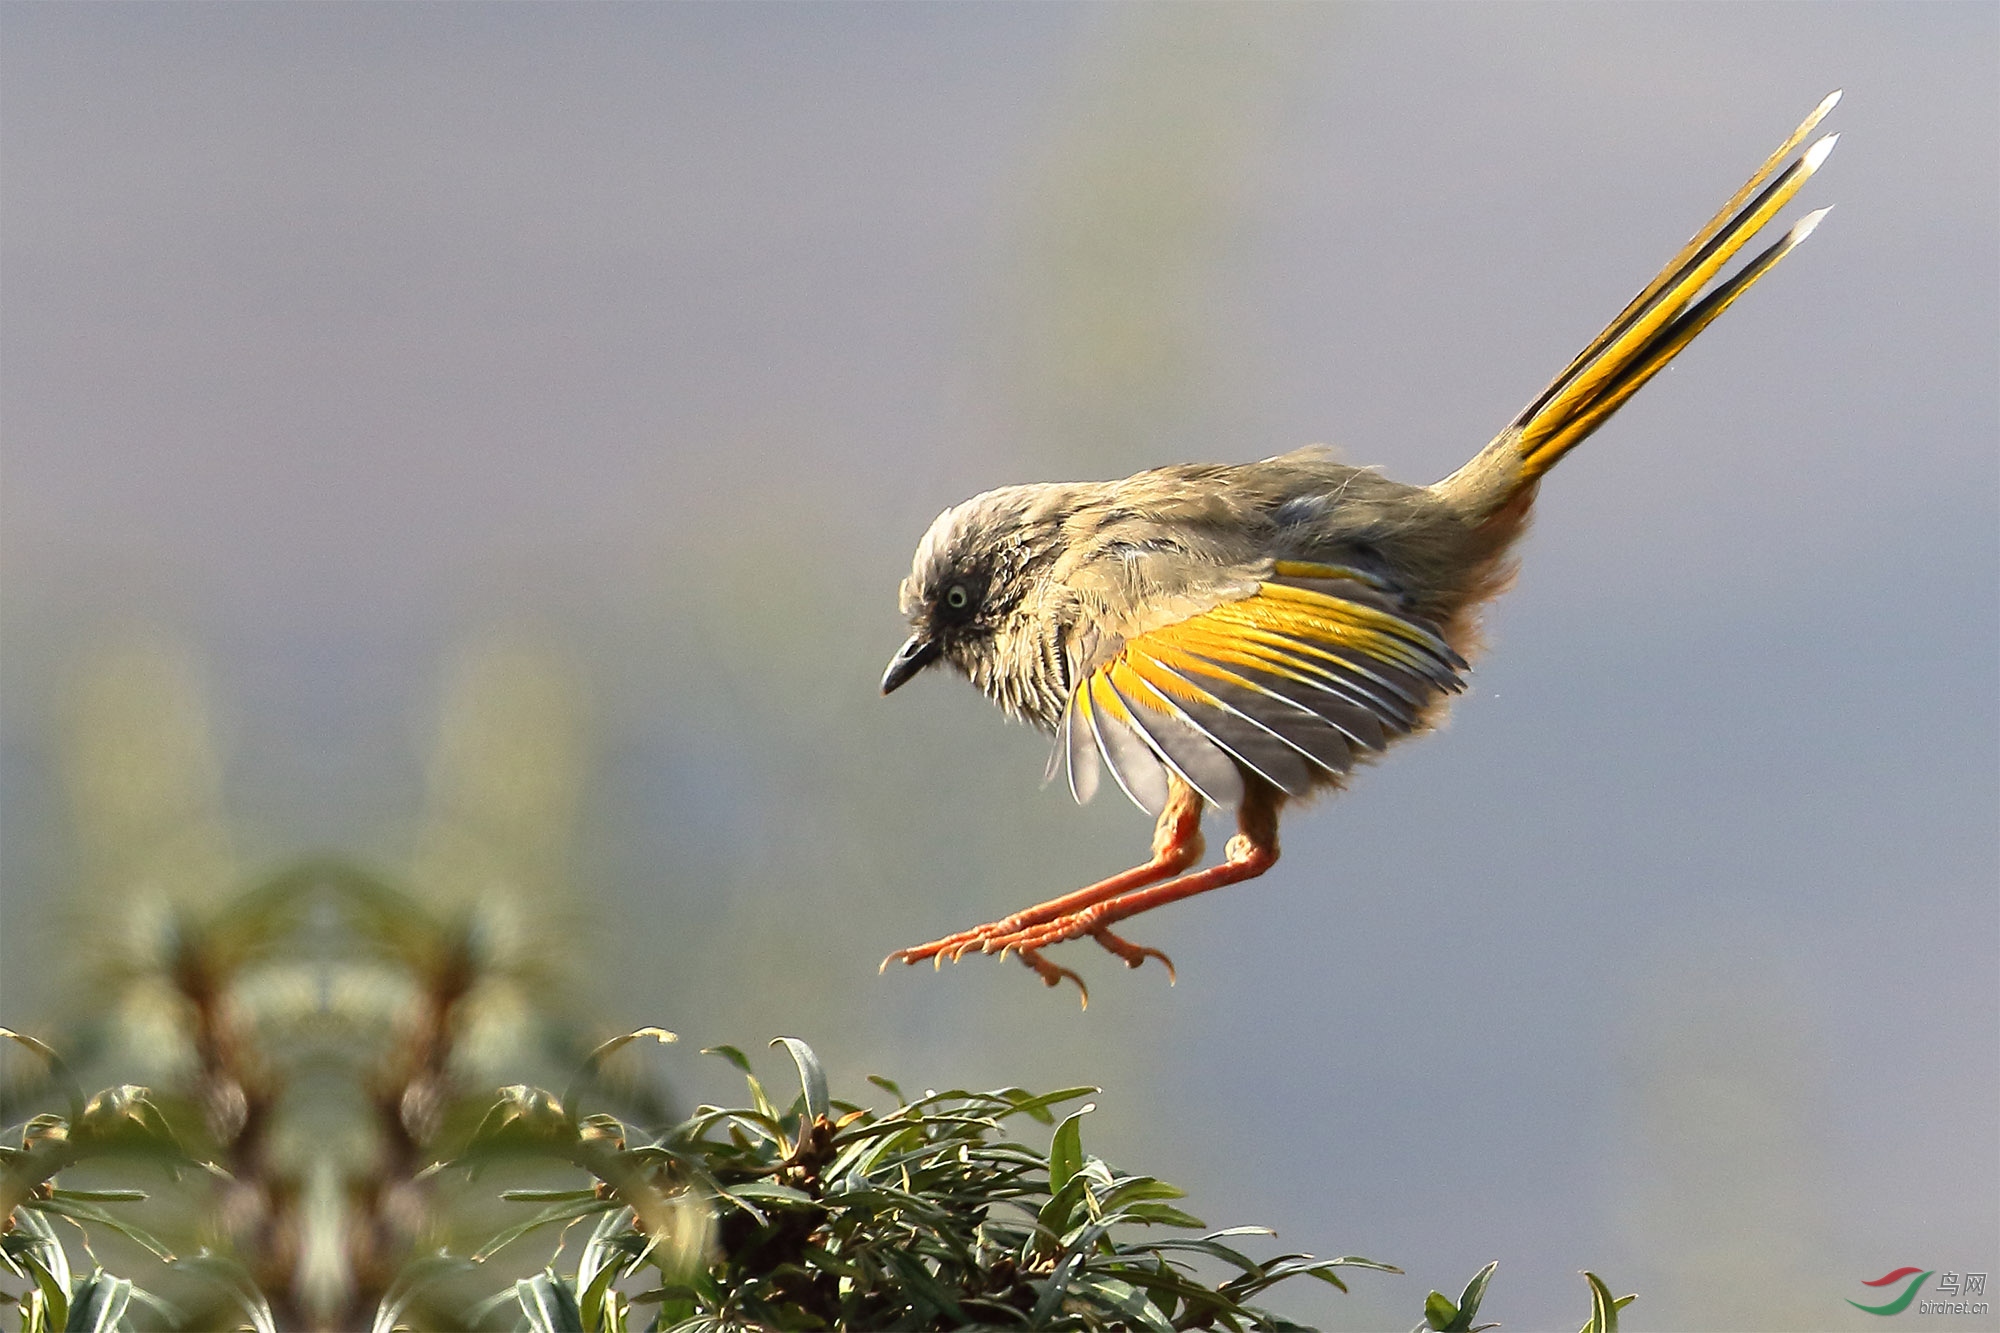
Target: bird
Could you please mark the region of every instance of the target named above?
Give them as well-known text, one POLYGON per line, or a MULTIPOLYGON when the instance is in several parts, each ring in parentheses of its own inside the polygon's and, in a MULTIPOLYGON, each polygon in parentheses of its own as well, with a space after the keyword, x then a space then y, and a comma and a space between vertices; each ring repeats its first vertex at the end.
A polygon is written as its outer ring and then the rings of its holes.
POLYGON ((890 954, 881 964, 956 961, 971 952, 1016 956, 1051 987, 1083 978, 1043 956, 1048 947, 1088 937, 1133 969, 1167 954, 1127 940, 1112 928, 1144 911, 1261 876, 1279 860, 1278 819, 1287 806, 1342 787, 1357 767, 1437 725, 1480 647, 1479 612, 1513 580, 1515 556, 1543 477, 1811 232, 1830 209, 1810 212, 1726 279, 1721 274, 1827 161, 1837 134, 1798 150, 1841 96, 1832 92, 1619 314, 1498 435, 1449 476, 1429 486, 1398 483, 1316 445, 1245 464, 1174 464, 1115 480, 1001 486, 943 511, 921 538, 898 600, 911 629, 879 684, 885 696, 936 664, 952 668, 1007 712, 1054 737, 1047 778, 1063 772, 1076 802, 1090 801, 1104 775, 1156 821, 1150 857, 1127 871, 983 925, 890 954), (1202 869, 1204 813, 1233 808, 1237 827, 1219 862, 1202 869))

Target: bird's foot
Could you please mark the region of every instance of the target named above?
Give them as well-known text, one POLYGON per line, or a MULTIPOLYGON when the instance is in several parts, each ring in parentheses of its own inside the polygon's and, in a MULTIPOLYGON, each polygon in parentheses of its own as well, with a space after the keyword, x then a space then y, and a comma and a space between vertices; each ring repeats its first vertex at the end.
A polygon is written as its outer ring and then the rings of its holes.
POLYGON ((1114 933, 1102 922, 1107 913, 1106 905, 1100 905, 1037 925, 1027 926, 987 940, 980 947, 983 952, 1005 954, 1012 951, 1027 957, 1057 943, 1088 937, 1119 958, 1130 968, 1138 968, 1149 958, 1158 958, 1167 969, 1171 985, 1178 977, 1170 957, 1162 951, 1133 943, 1114 933))
MULTIPOLYGON (((977 947, 981 952, 1005 954, 1009 952, 1032 953, 1052 945, 1089 936, 1132 966, 1138 966, 1151 951, 1132 944, 1110 932, 1104 920, 1105 905, 1098 905, 1039 923, 1026 925, 982 938, 977 947)), ((960 952, 969 951, 970 946, 962 946, 960 952)))
POLYGON ((1019 918, 1008 918, 956 933, 919 946, 894 951, 885 958, 878 971, 885 971, 891 963, 900 962, 912 965, 928 958, 937 968, 948 959, 955 962, 969 952, 992 952, 987 941, 1003 939, 1020 931, 1024 924, 1019 918))
MULTIPOLYGON (((948 959, 955 962, 969 952, 1014 954, 1051 988, 1066 980, 1074 982, 1078 988, 1084 1007, 1088 1007, 1088 990, 1078 973, 1044 959, 1037 949, 1024 947, 1014 940, 1025 932, 1019 920, 1003 920, 941 938, 926 944, 893 952, 886 957, 878 971, 885 971, 891 963, 902 962, 911 965, 929 958, 936 968, 948 959)), ((1148 952, 1126 944, 1137 957, 1121 953, 1135 967, 1148 952)))

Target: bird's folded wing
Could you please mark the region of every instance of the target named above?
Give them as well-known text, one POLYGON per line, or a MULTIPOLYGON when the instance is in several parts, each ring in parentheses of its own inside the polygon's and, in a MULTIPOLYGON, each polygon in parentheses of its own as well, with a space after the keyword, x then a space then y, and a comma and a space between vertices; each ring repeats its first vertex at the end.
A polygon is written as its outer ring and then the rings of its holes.
POLYGON ((1170 775, 1177 775, 1216 805, 1234 805, 1241 797, 1246 773, 1293 795, 1303 795, 1318 778, 1347 772, 1359 751, 1377 751, 1417 726, 1427 706, 1443 693, 1462 689, 1465 663, 1427 622, 1398 610, 1381 581, 1363 570, 1281 562, 1249 594, 1127 639, 1115 655, 1088 670, 1070 697, 1057 741, 1075 798, 1087 802, 1098 787, 1099 759, 1134 802, 1156 815, 1166 804, 1170 775))

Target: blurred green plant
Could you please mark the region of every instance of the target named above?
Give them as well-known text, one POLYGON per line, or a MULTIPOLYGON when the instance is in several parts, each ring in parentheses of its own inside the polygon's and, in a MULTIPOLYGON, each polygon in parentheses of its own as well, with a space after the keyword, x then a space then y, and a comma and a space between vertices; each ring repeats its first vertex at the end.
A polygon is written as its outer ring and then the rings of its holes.
MULTIPOLYGON (((251 1327, 362 1328, 414 1257, 487 1226, 498 1204, 441 1191, 433 1167, 470 1138, 494 1095, 485 1074, 499 1064, 527 1071, 573 1067, 582 1049, 552 1010, 523 1003, 521 995, 551 984, 526 952, 497 951, 477 912, 436 912, 393 883, 347 862, 320 858, 290 866, 210 909, 185 908, 169 916, 152 963, 106 979, 107 989, 142 988, 153 998, 147 1028, 167 1050, 151 1087, 120 1085, 87 1098, 73 1069, 44 1042, 0 1028, 16 1047, 40 1057, 33 1070, 0 1086, 0 1108, 61 1104, 10 1129, 0 1162, 0 1218, 7 1219, 8 1264, 30 1287, 17 1294, 30 1327, 64 1327, 80 1297, 19 1220, 37 1214, 77 1222, 93 1240, 116 1236, 128 1273, 146 1269, 145 1288, 124 1289, 108 1306, 151 1300, 172 1327, 232 1327, 251 1310, 251 1327)), ((119 1043, 96 1021, 71 1033, 89 1065, 115 1062, 119 1043)), ((663 1103, 651 1088, 606 1084, 599 1094, 622 1098, 628 1113, 660 1116, 663 1103)), ((109 996, 111 1013, 129 1018, 131 1007, 109 996)))

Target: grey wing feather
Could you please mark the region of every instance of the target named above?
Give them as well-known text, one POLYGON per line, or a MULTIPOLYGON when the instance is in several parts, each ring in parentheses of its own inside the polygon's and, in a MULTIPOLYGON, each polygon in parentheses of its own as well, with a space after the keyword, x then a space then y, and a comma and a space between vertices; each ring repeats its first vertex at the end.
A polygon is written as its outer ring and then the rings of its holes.
POLYGON ((1091 708, 1084 716, 1113 778, 1132 801, 1156 818, 1166 806, 1169 787, 1166 769, 1147 743, 1127 725, 1091 708))
POLYGON ((1349 739, 1325 718, 1303 705, 1249 685, 1204 678, 1198 687, 1216 701, 1214 705, 1183 703, 1182 707, 1190 721, 1274 785, 1292 795, 1303 795, 1311 785, 1306 761, 1337 775, 1348 771, 1354 764, 1349 739))
POLYGON ((1093 799, 1098 789, 1100 776, 1098 753, 1088 724, 1079 719, 1080 696, 1079 692, 1073 695, 1064 713, 1056 749, 1051 758, 1051 765, 1057 762, 1058 755, 1066 759, 1069 786, 1073 799, 1079 804, 1087 804, 1093 799))
POLYGON ((1242 774, 1233 759, 1208 736, 1182 718, 1158 710, 1126 695, 1114 683, 1106 683, 1131 715, 1134 728, 1168 766, 1213 805, 1232 807, 1242 799, 1242 774))

